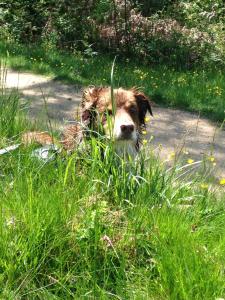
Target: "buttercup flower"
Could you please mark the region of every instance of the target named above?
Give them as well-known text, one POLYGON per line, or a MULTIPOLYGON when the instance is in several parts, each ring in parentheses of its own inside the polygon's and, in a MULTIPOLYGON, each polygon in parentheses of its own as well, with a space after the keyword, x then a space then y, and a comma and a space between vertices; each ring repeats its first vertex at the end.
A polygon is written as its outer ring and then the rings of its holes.
POLYGON ((191 164, 195 161, 192 159, 188 159, 187 162, 189 164, 191 164))
POLYGON ((211 156, 209 156, 208 159, 210 162, 214 162, 215 161, 215 157, 211 156))
POLYGON ((209 184, 203 183, 199 186, 204 189, 208 189, 208 185, 209 184))
POLYGON ((222 178, 219 182, 220 185, 225 185, 225 178, 222 178))
POLYGON ((168 155, 168 159, 170 159, 170 160, 174 158, 176 154, 174 153, 176 152, 172 152, 168 155))
POLYGON ((145 145, 146 145, 148 141, 145 139, 144 138, 142 142, 144 146, 145 145))
POLYGON ((144 129, 142 132, 143 135, 146 135, 147 133, 146 129, 145 131, 144 129))

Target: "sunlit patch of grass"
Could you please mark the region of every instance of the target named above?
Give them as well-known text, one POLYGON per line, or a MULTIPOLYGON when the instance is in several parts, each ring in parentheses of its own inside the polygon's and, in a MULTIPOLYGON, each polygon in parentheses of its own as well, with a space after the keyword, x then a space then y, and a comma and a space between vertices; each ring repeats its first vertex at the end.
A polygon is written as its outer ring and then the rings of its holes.
POLYGON ((169 294, 174 298, 190 299, 195 296, 199 298, 203 295, 207 298, 222 294, 223 284, 223 277, 220 271, 224 257, 222 253, 222 240, 218 243, 217 235, 225 230, 222 222, 224 215, 223 202, 215 202, 214 195, 206 191, 202 193, 194 183, 176 180, 178 173, 166 171, 152 155, 149 163, 141 157, 134 163, 121 160, 110 146, 94 139, 88 143, 87 150, 62 159, 58 157, 57 161, 44 164, 31 156, 32 149, 20 149, 15 153, 2 157, 1 168, 2 181, 0 187, 3 196, 1 206, 3 212, 1 222, 1 254, 2 270, 1 283, 4 287, 3 292, 4 297, 41 297, 45 295, 56 296, 61 300, 72 296, 78 298, 87 293, 97 297, 107 297, 113 294, 116 298, 133 295, 142 295, 147 298, 165 297, 169 294), (187 211, 182 211, 179 207, 185 203, 191 204, 187 211))
POLYGON ((70 156, 45 164, 31 156, 32 149, 21 149, 13 154, 2 157, 1 172, 4 179, 0 186, 3 196, 1 205, 3 213, 1 220, 1 254, 2 270, 1 283, 4 297, 42 297, 48 295, 62 299, 81 296, 89 293, 94 297, 108 297, 113 294, 116 298, 129 298, 133 295, 141 295, 145 298, 167 298, 168 294, 173 299, 200 299, 204 295, 207 299, 223 294, 223 281, 222 266, 224 261, 223 248, 224 241, 217 238, 224 233, 224 203, 216 201, 214 194, 206 190, 199 189, 197 183, 177 180, 180 168, 167 170, 153 157, 141 157, 135 162, 127 162, 118 157, 112 147, 94 139, 89 141, 87 151, 75 152, 70 156))

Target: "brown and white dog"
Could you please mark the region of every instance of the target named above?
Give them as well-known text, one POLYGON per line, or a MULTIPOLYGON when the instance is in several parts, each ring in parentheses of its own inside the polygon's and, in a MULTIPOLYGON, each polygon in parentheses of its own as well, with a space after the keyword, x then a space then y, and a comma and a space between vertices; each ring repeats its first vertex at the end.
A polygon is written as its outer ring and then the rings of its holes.
MULTIPOLYGON (((145 117, 148 111, 152 116, 150 101, 146 95, 135 88, 127 90, 122 88, 116 89, 113 90, 113 98, 111 88, 107 87, 91 87, 84 90, 81 105, 81 122, 74 125, 67 126, 63 131, 61 143, 64 149, 71 151, 77 148, 83 140, 92 134, 102 134, 107 138, 112 139, 115 144, 116 151, 120 154, 125 151, 131 154, 137 153, 139 149, 141 140, 141 132, 145 127, 145 117)), ((38 139, 34 138, 38 133, 28 133, 28 135, 24 135, 23 139, 27 143, 27 137, 34 141, 38 142, 42 138, 41 134, 46 138, 45 133, 39 133, 38 139)), ((51 138, 50 136, 46 139, 50 144, 51 138)))
POLYGON ((81 122, 82 126, 74 125, 70 126, 64 130, 62 144, 63 142, 65 148, 72 148, 83 139, 82 138, 86 135, 88 131, 102 133, 107 138, 113 139, 117 153, 125 151, 132 153, 139 151, 141 132, 145 126, 145 117, 148 111, 152 116, 150 101, 146 95, 135 88, 127 90, 121 88, 113 90, 113 98, 112 95, 111 88, 107 87, 91 87, 83 91, 83 98, 81 104, 81 122))

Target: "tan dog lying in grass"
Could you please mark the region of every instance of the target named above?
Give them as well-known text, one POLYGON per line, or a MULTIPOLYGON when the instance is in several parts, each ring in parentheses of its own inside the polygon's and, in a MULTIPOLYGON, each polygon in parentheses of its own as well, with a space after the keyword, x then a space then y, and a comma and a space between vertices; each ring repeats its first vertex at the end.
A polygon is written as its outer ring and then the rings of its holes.
MULTIPOLYGON (((103 135, 108 139, 112 139, 115 143, 115 147, 118 152, 126 150, 130 153, 135 153, 139 150, 141 139, 141 132, 145 127, 145 117, 148 111, 152 116, 150 101, 146 95, 135 88, 127 90, 121 88, 113 90, 113 102, 111 99, 111 88, 101 88, 93 87, 84 90, 81 105, 81 122, 78 124, 65 127, 60 143, 64 149, 71 151, 77 147, 84 139, 91 135, 103 135)), ((29 132, 22 135, 22 142, 25 144, 36 142, 43 145, 51 144, 55 143, 53 137, 47 133, 43 132, 29 132)))

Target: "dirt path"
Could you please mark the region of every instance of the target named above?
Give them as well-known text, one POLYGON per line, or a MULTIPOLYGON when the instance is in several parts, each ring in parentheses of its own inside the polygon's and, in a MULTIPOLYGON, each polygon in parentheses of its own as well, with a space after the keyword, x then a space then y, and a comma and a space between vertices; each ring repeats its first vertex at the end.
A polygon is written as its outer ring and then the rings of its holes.
MULTIPOLYGON (((216 161, 210 162, 212 167, 214 176, 218 178, 225 177, 225 131, 219 129, 216 125, 206 119, 199 119, 197 115, 178 110, 159 107, 153 107, 154 118, 150 120, 148 127, 148 134, 146 138, 154 137, 151 143, 151 147, 156 151, 160 150, 161 157, 168 159, 173 159, 173 152, 179 153, 181 149, 185 160, 190 158, 196 161, 202 159, 203 156, 214 156, 216 161)), ((48 115, 51 119, 53 124, 58 128, 70 120, 74 120, 74 112, 81 99, 81 89, 73 85, 67 85, 48 77, 27 73, 19 73, 15 71, 8 71, 6 85, 9 88, 17 88, 24 99, 29 100, 30 106, 29 112, 32 118, 41 118, 46 122, 46 113, 45 100, 47 104, 48 115)))

